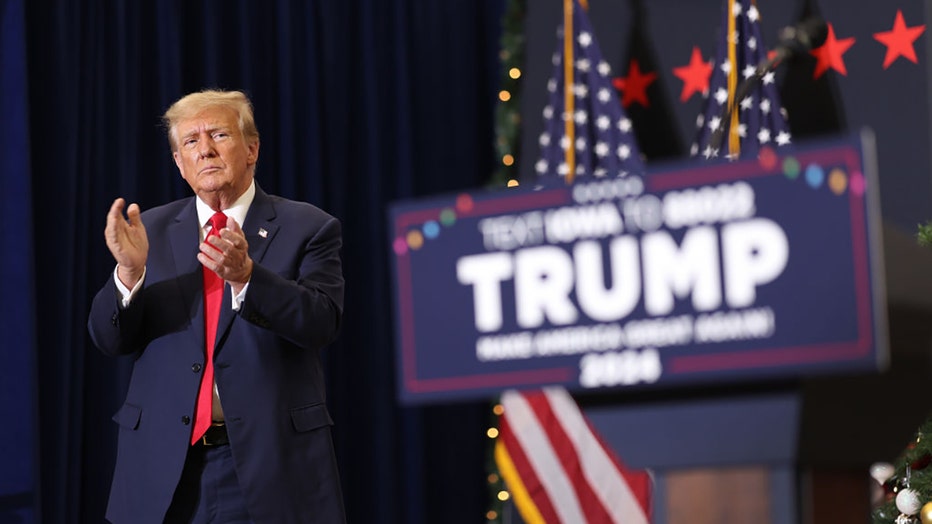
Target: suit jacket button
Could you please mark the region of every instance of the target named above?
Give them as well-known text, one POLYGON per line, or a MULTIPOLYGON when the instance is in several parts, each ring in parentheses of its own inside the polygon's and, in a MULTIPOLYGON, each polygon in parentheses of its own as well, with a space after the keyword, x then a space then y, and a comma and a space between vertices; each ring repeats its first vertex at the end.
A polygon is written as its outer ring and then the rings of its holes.
POLYGON ((186 415, 181 417, 181 420, 184 425, 189 425, 191 420, 189 416, 186 415))
POLYGON ((192 364, 192 370, 194 373, 198 373, 202 369, 202 365, 199 363, 196 363, 192 364))

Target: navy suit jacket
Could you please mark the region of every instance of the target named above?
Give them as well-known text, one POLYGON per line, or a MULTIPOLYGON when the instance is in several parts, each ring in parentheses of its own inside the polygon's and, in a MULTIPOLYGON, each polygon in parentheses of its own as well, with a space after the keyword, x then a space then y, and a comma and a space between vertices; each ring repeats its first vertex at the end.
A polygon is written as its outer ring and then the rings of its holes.
MULTIPOLYGON (((215 349, 215 378, 224 411, 236 472, 255 524, 329 524, 345 522, 341 491, 331 436, 320 350, 337 336, 342 312, 344 288, 340 258, 341 228, 338 220, 312 205, 268 195, 258 188, 243 225, 254 267, 245 299, 238 312, 231 309, 231 286, 225 286, 215 349)), ((119 442, 107 518, 117 524, 161 524, 179 480, 190 443, 195 402, 205 357, 202 269, 197 257, 200 231, 193 196, 142 213, 150 244, 144 284, 127 308, 121 308, 120 294, 111 276, 94 299, 88 323, 93 342, 107 355, 131 355, 135 360, 126 400, 113 418, 119 426, 119 442)))

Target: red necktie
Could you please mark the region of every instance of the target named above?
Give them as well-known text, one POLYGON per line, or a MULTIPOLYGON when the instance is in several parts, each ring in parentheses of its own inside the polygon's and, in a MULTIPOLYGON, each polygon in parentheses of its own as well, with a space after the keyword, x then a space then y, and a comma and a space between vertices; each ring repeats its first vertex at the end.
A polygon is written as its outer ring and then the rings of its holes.
MULTIPOLYGON (((214 374, 213 361, 213 354, 224 286, 224 281, 212 270, 202 267, 204 290, 204 298, 206 353, 206 360, 197 399, 192 436, 192 444, 196 443, 204 434, 211 424, 214 374)), ((227 217, 223 213, 217 212, 210 218, 211 228, 206 237, 220 236, 220 230, 226 225, 227 217)))

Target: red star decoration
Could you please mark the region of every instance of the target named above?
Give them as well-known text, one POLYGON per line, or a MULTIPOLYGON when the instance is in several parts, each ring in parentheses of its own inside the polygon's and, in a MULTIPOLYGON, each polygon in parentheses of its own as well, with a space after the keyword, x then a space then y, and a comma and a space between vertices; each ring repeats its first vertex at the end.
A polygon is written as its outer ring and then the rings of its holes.
POLYGON ((639 64, 636 59, 632 59, 630 63, 627 77, 618 77, 612 80, 614 87, 623 93, 622 102, 623 107, 628 108, 632 102, 639 102, 643 107, 648 108, 649 104, 647 93, 647 89, 650 84, 656 80, 657 72, 645 73, 641 72, 639 64))
POLYGON ((847 75, 846 68, 842 56, 855 42, 855 37, 845 38, 840 40, 836 38, 833 25, 829 22, 827 39, 823 45, 810 51, 812 55, 817 58, 817 62, 814 73, 813 78, 817 79, 830 68, 834 69, 843 75, 847 75))
POLYGON ((692 50, 690 61, 688 65, 674 68, 673 74, 683 80, 684 84, 681 94, 681 102, 685 102, 695 93, 704 93, 708 91, 710 77, 713 67, 711 61, 707 62, 703 61, 700 49, 695 45, 692 50))
POLYGON ((902 11, 898 9, 892 29, 886 32, 879 32, 874 34, 875 39, 887 46, 886 54, 883 65, 883 69, 887 69, 898 57, 902 56, 914 63, 918 63, 917 57, 913 45, 915 41, 925 30, 926 25, 922 25, 911 27, 907 27, 903 18, 902 11))

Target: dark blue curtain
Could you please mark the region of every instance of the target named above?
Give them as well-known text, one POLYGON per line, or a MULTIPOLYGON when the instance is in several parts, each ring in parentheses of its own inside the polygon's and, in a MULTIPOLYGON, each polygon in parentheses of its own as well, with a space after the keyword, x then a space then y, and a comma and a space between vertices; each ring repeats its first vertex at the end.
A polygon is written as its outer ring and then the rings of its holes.
MULTIPOLYGON (((12 167, 5 151, 4 193, 0 194, 5 245, 19 255, 0 257, 0 282, 10 283, 11 270, 35 259, 16 276, 14 294, 3 293, 5 338, 8 306, 17 308, 23 332, 11 348, 29 367, 35 357, 36 369, 41 523, 101 522, 112 470, 116 430, 109 418, 123 399, 130 362, 102 357, 89 341, 84 324, 91 297, 112 271, 113 262, 103 243, 104 216, 114 197, 123 196, 147 208, 190 194, 173 165, 159 116, 170 103, 187 92, 207 87, 243 89, 253 97, 262 144, 256 180, 269 192, 318 204, 344 223, 344 267, 347 289, 343 334, 327 354, 331 409, 349 519, 356 523, 482 522, 487 502, 485 479, 487 405, 471 404, 406 409, 396 402, 386 214, 386 204, 393 200, 483 186, 492 170, 493 113, 498 81, 498 39, 503 0, 188 1, 46 0, 24 3, 25 71, 0 70, 3 93, 3 127, 28 154, 12 167), (12 102, 24 112, 21 121, 8 111, 9 80, 29 87, 12 102), (9 240, 10 220, 21 226, 9 240), (33 314, 42 328, 30 329, 33 314)), ((4 0, 3 51, 7 51, 6 11, 22 2, 4 0)), ((29 385, 30 374, 10 379, 29 385)))
POLYGON ((0 523, 33 522, 37 475, 35 438, 34 325, 33 268, 31 204, 31 184, 29 160, 29 128, 26 112, 28 98, 25 79, 26 57, 23 0, 0 0, 0 113, 2 120, 0 127, 0 156, 3 160, 3 172, 0 176, 0 243, 3 247, 0 259, 0 337, 0 418, 5 426, 0 432, 0 523))

